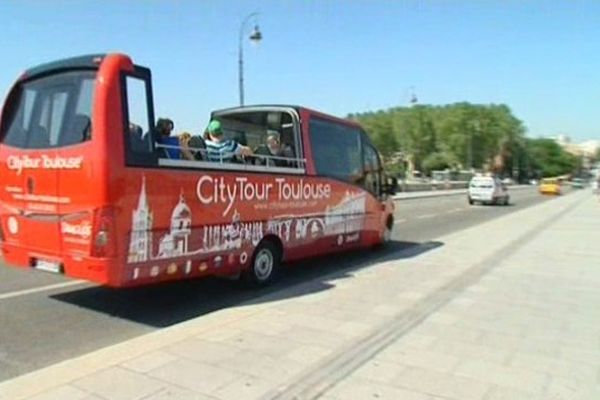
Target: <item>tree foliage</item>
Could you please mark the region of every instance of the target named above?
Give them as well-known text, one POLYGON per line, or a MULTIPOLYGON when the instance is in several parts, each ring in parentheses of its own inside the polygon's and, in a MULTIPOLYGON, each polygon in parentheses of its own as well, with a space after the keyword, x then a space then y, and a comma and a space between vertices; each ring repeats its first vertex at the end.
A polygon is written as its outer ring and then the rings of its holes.
POLYGON ((542 139, 526 139, 523 123, 513 115, 509 107, 503 104, 480 105, 463 102, 441 106, 419 105, 411 107, 398 107, 382 111, 352 114, 348 117, 359 122, 369 134, 387 162, 397 164, 397 154, 410 162, 414 168, 428 173, 433 170, 449 168, 454 169, 477 169, 505 175, 528 177, 540 170, 543 175, 559 171, 563 173, 566 169, 575 168, 572 158, 557 145, 558 149, 552 148, 542 139))
POLYGON ((579 167, 581 162, 579 158, 563 150, 554 140, 550 139, 538 138, 540 139, 527 139, 526 143, 527 149, 527 155, 529 159, 528 166, 533 175, 540 177, 553 177, 571 173, 579 167))

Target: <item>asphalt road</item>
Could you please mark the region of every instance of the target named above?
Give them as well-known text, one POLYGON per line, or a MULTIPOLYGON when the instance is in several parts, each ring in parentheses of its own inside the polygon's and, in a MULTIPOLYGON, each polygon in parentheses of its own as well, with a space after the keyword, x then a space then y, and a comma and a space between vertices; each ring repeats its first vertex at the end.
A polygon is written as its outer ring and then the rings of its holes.
POLYGON ((353 270, 368 267, 383 259, 412 257, 444 244, 436 238, 519 210, 544 201, 552 201, 552 197, 543 197, 536 192, 536 187, 511 191, 511 206, 469 206, 465 195, 403 200, 397 202, 395 241, 387 248, 374 252, 357 252, 312 260, 293 265, 284 272, 273 286, 257 292, 242 289, 232 281, 211 279, 126 290, 114 290, 68 279, 55 275, 0 266, 0 381, 137 336, 247 301, 261 302, 264 293, 270 294, 269 299, 295 297, 307 294, 298 288, 301 282, 314 281, 311 292, 331 289, 331 285, 326 281, 333 275, 351 278, 353 270))

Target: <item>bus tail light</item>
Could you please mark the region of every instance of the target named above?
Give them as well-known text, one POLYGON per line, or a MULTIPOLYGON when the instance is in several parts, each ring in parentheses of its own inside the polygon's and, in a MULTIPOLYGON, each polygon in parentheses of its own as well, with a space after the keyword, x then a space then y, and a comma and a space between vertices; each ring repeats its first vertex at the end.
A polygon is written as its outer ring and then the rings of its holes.
POLYGON ((91 255, 94 257, 99 257, 104 258, 116 256, 116 241, 114 221, 114 212, 112 208, 108 207, 104 207, 97 210, 94 217, 94 223, 92 249, 91 255))

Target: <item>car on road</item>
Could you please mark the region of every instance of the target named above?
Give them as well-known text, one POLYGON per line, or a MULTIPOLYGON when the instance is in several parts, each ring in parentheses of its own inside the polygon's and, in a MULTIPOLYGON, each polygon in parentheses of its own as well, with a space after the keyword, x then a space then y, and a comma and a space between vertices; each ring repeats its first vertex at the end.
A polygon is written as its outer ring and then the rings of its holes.
POLYGON ((539 192, 542 194, 546 194, 559 195, 562 193, 560 182, 556 179, 543 179, 540 184, 539 188, 539 192))
POLYGON ((584 188, 585 184, 584 180, 580 178, 574 178, 571 183, 572 187, 575 188, 579 189, 584 188))
POLYGON ((468 191, 468 202, 472 205, 476 202, 483 204, 497 204, 508 205, 511 200, 506 187, 498 178, 489 176, 477 176, 472 178, 469 184, 468 191))

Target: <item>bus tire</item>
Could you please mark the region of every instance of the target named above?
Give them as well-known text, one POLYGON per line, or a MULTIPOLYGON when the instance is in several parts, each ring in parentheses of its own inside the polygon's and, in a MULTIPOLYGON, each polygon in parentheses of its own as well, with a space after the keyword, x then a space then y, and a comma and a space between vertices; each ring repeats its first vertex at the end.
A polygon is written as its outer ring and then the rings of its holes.
POLYGON ((242 277, 243 281, 247 286, 257 288, 269 285, 274 279, 279 269, 281 262, 281 250, 273 241, 268 239, 262 241, 257 247, 254 252, 249 266, 242 273, 242 277))

